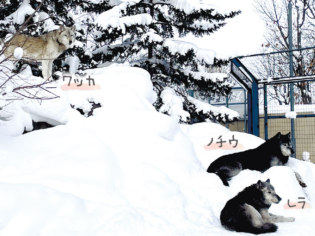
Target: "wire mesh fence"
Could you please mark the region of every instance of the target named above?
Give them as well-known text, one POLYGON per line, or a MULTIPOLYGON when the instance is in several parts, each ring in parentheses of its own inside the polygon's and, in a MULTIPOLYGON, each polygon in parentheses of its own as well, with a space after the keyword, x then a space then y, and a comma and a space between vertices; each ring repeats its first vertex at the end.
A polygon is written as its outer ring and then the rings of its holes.
MULTIPOLYGON (((293 71, 289 69, 289 51, 266 53, 240 57, 237 59, 244 65, 245 71, 240 71, 245 77, 249 78, 252 76, 247 76, 249 71, 257 80, 259 85, 259 136, 266 139, 272 137, 278 132, 284 133, 293 132, 293 140, 295 144, 296 153, 296 157, 300 159, 310 158, 315 163, 315 67, 315 47, 308 47, 310 48, 298 49, 293 50, 293 71), (291 106, 293 102, 295 106, 291 106)), ((241 80, 243 78, 237 75, 241 80)))
POLYGON ((290 83, 272 84, 266 85, 266 94, 261 91, 260 96, 264 95, 264 101, 267 96, 267 104, 261 103, 259 104, 260 122, 260 136, 265 139, 267 131, 267 139, 273 136, 278 132, 287 133, 292 131, 291 123, 293 118, 293 127, 295 136, 294 138, 297 158, 301 159, 310 157, 313 162, 315 162, 315 107, 315 81, 305 81, 303 86, 307 88, 308 91, 307 98, 303 98, 301 91, 301 82, 297 83, 293 83, 294 93, 294 111, 291 111, 290 99, 285 99, 289 97, 288 92, 290 83), (275 90, 279 90, 286 94, 284 99, 276 99, 278 97, 270 96, 275 94, 275 90), (265 122, 267 116, 267 123, 265 122))
MULTIPOLYGON (((251 55, 250 56, 238 57, 241 61, 259 81, 270 80, 277 80, 290 77, 289 62, 289 51, 280 51, 276 52, 266 53, 251 55)), ((312 76, 315 74, 315 47, 308 47, 310 48, 294 49, 293 52, 293 69, 294 77, 298 77, 305 76, 303 77, 312 76)))
POLYGON ((226 127, 233 131, 236 131, 247 132, 247 118, 248 114, 247 103, 247 91, 243 88, 238 86, 234 86, 236 87, 233 87, 231 92, 228 97, 213 98, 209 97, 208 103, 215 106, 225 106, 239 113, 239 120, 235 122, 225 124, 226 127))

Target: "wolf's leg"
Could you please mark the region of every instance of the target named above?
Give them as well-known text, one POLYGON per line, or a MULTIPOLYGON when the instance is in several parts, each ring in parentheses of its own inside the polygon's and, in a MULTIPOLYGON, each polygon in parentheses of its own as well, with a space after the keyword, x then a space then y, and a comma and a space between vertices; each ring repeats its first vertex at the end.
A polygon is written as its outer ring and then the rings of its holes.
POLYGON ((277 223, 282 222, 294 222, 295 220, 295 218, 293 217, 289 217, 279 216, 272 214, 269 213, 268 210, 264 209, 260 211, 260 213, 265 222, 277 223))
POLYGON ((50 80, 54 79, 52 77, 52 73, 53 75, 52 70, 53 60, 49 60, 48 63, 48 76, 49 80, 50 80))
POLYGON ((260 212, 258 212, 255 208, 250 205, 246 204, 244 204, 245 213, 249 220, 250 224, 247 231, 246 232, 254 233, 257 234, 270 232, 274 232, 276 231, 278 227, 274 224, 271 222, 266 222, 260 212))
POLYGON ((46 60, 42 60, 42 70, 43 78, 46 80, 52 80, 52 68, 53 60, 48 60, 48 59, 46 60))
POLYGON ((222 181, 225 186, 229 186, 228 181, 233 177, 240 173, 240 172, 242 169, 242 165, 238 162, 232 162, 227 165, 225 165, 219 168, 215 173, 220 177, 222 181))
POLYGON ((262 217, 265 222, 274 222, 272 217, 271 214, 270 215, 267 209, 263 209, 259 211, 261 212, 260 213, 262 217))
POLYGON ((270 216, 272 220, 272 222, 276 223, 287 222, 294 222, 295 220, 295 218, 293 217, 287 217, 281 216, 270 214, 270 216))
POLYGON ((48 70, 49 66, 49 60, 42 60, 42 74, 44 79, 47 80, 49 79, 49 74, 48 70))
POLYGON ((299 182, 300 186, 304 188, 307 187, 306 183, 304 182, 301 176, 298 172, 294 171, 297 181, 299 182))
POLYGON ((251 224, 255 227, 260 227, 265 223, 261 214, 252 206, 248 204, 245 204, 244 206, 246 215, 248 216, 251 221, 251 224))

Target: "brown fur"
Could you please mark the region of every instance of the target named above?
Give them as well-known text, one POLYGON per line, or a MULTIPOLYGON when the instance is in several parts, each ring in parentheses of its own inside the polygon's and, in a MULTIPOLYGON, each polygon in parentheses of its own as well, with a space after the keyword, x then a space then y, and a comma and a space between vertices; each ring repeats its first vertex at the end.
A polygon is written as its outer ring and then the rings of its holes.
POLYGON ((13 55, 14 55, 14 51, 17 47, 21 47, 23 50, 23 59, 28 60, 40 61, 42 63, 43 77, 48 80, 52 74, 52 64, 54 60, 58 57, 66 50, 70 47, 70 45, 74 40, 74 27, 70 28, 62 26, 58 30, 52 31, 44 35, 38 37, 34 37, 23 34, 18 34, 13 36, 13 38, 6 43, 5 48, 4 55, 11 60, 16 60, 13 55))

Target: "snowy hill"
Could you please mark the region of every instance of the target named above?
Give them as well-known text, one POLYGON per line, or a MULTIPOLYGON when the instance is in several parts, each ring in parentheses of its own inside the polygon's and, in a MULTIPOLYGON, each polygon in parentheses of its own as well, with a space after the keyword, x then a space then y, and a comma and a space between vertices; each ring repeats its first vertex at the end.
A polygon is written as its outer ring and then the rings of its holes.
POLYGON ((310 235, 313 226, 315 195, 315 166, 311 163, 290 159, 288 167, 274 167, 263 174, 253 171, 244 171, 232 180, 230 188, 224 186, 216 175, 207 173, 206 169, 210 163, 222 154, 254 147, 260 144, 263 140, 244 133, 232 132, 217 124, 205 123, 190 125, 179 125, 176 117, 170 117, 157 112, 152 105, 155 95, 148 73, 142 69, 119 66, 89 71, 98 87, 83 90, 66 88, 67 84, 58 84, 60 99, 40 103, 24 104, 20 111, 30 115, 34 119, 55 121, 57 117, 63 117, 58 126, 48 129, 35 131, 24 135, 12 136, 4 135, 6 129, 12 129, 16 123, 1 122, 0 151, 0 235, 7 236, 85 236, 162 235, 178 236, 240 235, 225 230, 220 224, 219 215, 227 200, 245 187, 257 181, 269 178, 283 201, 271 208, 271 212, 296 218, 296 222, 278 224, 279 230, 273 235, 310 235), (210 149, 205 147, 213 137, 216 142, 220 134, 225 141, 233 137, 239 141, 236 149, 210 149), (89 106, 88 100, 101 103, 102 107, 94 110, 94 116, 87 118, 70 108, 70 104, 83 108, 89 106), (299 197, 304 197, 310 208, 306 209, 285 209, 286 201, 297 202, 299 197), (291 168, 299 172, 308 186, 305 190, 300 187, 291 168))

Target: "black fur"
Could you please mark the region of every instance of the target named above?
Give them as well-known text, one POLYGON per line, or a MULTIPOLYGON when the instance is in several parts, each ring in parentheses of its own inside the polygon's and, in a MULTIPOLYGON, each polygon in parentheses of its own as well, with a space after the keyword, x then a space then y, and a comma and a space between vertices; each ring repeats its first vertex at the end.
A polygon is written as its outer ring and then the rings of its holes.
MULTIPOLYGON (((263 221, 260 217, 256 217, 255 214, 251 214, 251 211, 247 208, 248 205, 254 207, 258 215, 261 210, 267 210, 271 207, 271 203, 267 203, 262 189, 267 186, 271 186, 268 179, 267 182, 263 182, 259 181, 257 183, 247 187, 233 198, 228 201, 225 206, 221 212, 220 219, 221 223, 226 229, 239 232, 247 232, 257 234, 271 232, 275 232, 278 228, 275 224, 271 222, 267 222, 263 221), (257 221, 261 221, 261 225, 255 225, 254 223, 255 219, 257 221)), ((279 202, 281 199, 279 196, 275 194, 275 195, 279 202)))
POLYGON ((223 156, 218 158, 208 167, 207 172, 217 174, 221 179, 224 185, 229 186, 228 181, 234 176, 238 174, 241 170, 248 169, 255 170, 263 172, 275 165, 283 165, 287 163, 289 156, 284 156, 281 151, 281 145, 283 144, 288 145, 288 148, 291 152, 292 155, 295 152, 291 146, 290 133, 282 136, 280 132, 276 134, 276 135, 259 146, 257 148, 244 151, 223 156))

